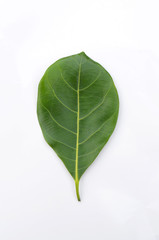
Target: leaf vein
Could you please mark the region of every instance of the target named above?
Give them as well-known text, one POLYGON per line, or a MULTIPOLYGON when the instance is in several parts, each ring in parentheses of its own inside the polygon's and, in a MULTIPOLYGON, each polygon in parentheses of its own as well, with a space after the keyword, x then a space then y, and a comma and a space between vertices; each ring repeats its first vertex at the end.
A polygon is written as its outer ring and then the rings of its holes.
POLYGON ((47 82, 50 87, 52 91, 52 92, 58 101, 66 108, 71 111, 75 113, 77 113, 77 112, 73 110, 64 104, 57 96, 53 88, 50 84, 48 80, 47 81, 47 82))
POLYGON ((45 134, 49 136, 49 137, 55 141, 68 147, 69 148, 76 150, 77 149, 73 147, 62 142, 55 139, 49 134, 45 131, 45 134))
POLYGON ((87 117, 97 109, 103 104, 106 97, 113 86, 114 85, 112 85, 107 92, 103 98, 103 99, 99 105, 98 105, 87 114, 78 120, 82 120, 86 118, 87 117))
POLYGON ((94 152, 104 144, 102 144, 100 145, 92 151, 88 152, 89 153, 79 155, 79 157, 81 157, 89 155, 94 152))
POLYGON ((57 153, 58 157, 63 158, 65 158, 73 162, 75 162, 75 159, 69 158, 58 154, 57 153))
POLYGON ((66 84, 74 91, 77 92, 77 90, 72 87, 65 79, 62 73, 61 67, 58 65, 57 65, 59 68, 61 75, 61 77, 66 84))
MULTIPOLYGON (((92 162, 91 162, 85 167, 78 168, 78 170, 84 169, 89 167, 92 162)), ((72 170, 70 171, 74 172, 76 171, 72 170)))
POLYGON ((106 123, 108 121, 114 116, 117 110, 107 119, 106 120, 99 128, 88 137, 86 139, 79 143, 79 145, 81 145, 91 138, 94 134, 100 131, 100 130, 106 123))
POLYGON ((100 71, 95 79, 92 83, 85 87, 81 89, 78 90, 81 91, 82 91, 87 89, 96 82, 101 74, 101 71, 100 71))
POLYGON ((52 120, 58 125, 62 128, 66 130, 67 131, 71 132, 71 133, 76 135, 76 133, 66 128, 54 119, 54 118, 50 111, 43 105, 41 101, 40 102, 41 106, 46 109, 46 110, 49 114, 52 120))

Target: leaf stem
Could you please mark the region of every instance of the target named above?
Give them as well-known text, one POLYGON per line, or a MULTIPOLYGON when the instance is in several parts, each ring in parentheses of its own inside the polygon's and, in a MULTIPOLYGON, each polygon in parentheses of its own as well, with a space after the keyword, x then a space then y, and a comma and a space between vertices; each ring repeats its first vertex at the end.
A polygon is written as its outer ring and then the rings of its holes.
POLYGON ((76 193, 78 201, 82 201, 80 200, 79 189, 79 181, 77 180, 75 180, 76 193))

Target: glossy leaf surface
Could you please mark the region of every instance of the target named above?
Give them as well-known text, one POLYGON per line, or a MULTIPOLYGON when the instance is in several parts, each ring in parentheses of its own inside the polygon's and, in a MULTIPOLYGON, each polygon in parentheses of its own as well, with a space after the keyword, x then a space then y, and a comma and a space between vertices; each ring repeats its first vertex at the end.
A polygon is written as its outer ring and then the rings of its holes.
POLYGON ((54 150, 63 162, 75 181, 77 196, 78 200, 80 200, 78 188, 80 178, 85 171, 95 159, 110 137, 115 127, 118 115, 119 104, 118 95, 112 79, 108 72, 99 64, 90 59, 83 51, 82 53, 64 58, 60 59, 48 68, 45 73, 39 84, 38 92, 37 111, 39 121, 44 137, 47 142, 54 150))

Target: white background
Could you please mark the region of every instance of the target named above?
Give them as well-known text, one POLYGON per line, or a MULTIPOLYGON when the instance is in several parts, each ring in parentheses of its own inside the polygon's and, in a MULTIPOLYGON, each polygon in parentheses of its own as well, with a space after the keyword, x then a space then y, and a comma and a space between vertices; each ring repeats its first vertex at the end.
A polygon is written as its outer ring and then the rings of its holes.
POLYGON ((42 1, 28 0, 0 0, 0 240, 7 240, 75 240, 159 240, 159 13, 159 0, 153 0, 49 0, 42 1), (51 148, 45 143, 37 120, 36 111, 37 87, 44 72, 49 65, 60 58, 81 52, 85 51, 87 55, 100 63, 109 71, 113 78, 119 93, 120 103, 119 119, 114 133, 109 142, 96 160, 85 173, 80 182, 80 192, 82 200, 79 204, 76 199, 74 183, 72 178, 51 148))

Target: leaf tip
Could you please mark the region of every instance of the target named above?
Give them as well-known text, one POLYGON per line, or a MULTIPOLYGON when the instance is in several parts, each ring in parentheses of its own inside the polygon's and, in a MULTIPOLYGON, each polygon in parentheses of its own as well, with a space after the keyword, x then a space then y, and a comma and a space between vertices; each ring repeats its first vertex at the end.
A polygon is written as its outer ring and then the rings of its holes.
POLYGON ((85 52, 83 51, 80 53, 78 54, 81 55, 86 56, 85 52))

